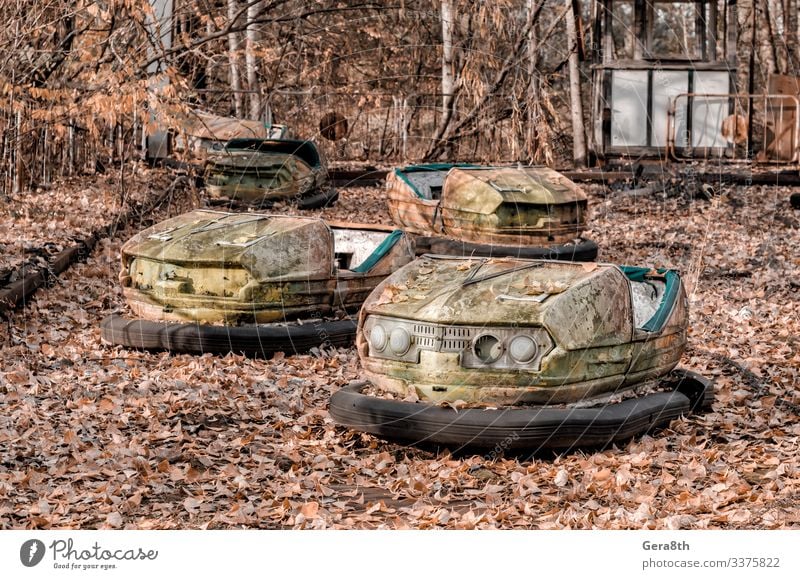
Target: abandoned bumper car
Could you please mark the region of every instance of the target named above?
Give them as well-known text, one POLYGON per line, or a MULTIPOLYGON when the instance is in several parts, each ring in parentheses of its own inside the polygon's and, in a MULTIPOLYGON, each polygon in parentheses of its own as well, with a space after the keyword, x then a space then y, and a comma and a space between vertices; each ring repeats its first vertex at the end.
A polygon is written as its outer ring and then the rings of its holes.
POLYGON ((176 119, 178 128, 174 136, 173 145, 176 151, 189 153, 201 158, 205 158, 209 152, 220 151, 229 140, 242 138, 253 139, 289 139, 289 126, 282 124, 270 124, 259 121, 232 117, 225 117, 198 110, 193 110, 188 114, 182 115, 176 119))
POLYGON ((206 190, 212 199, 260 207, 264 207, 277 200, 287 200, 296 201, 298 207, 308 209, 323 207, 335 202, 338 196, 335 190, 329 184, 327 168, 321 153, 313 142, 287 139, 263 139, 241 138, 228 141, 222 149, 209 155, 206 165, 206 190))
POLYGON ((254 356, 268 356, 277 351, 302 352, 323 345, 349 345, 355 336, 356 323, 342 314, 355 311, 381 280, 414 258, 413 242, 401 231, 351 224, 328 224, 322 219, 198 210, 165 221, 139 233, 123 246, 120 279, 127 304, 139 320, 130 320, 114 315, 102 321, 102 337, 106 342, 142 349, 158 349, 194 353, 241 353, 254 356))
POLYGON ((692 372, 674 369, 686 347, 688 319, 687 300, 678 272, 602 264, 496 258, 470 259, 442 256, 423 256, 396 272, 377 287, 362 306, 356 343, 367 381, 351 383, 331 396, 330 413, 338 423, 369 433, 410 442, 465 446, 539 449, 605 445, 659 427, 686 413, 709 407, 713 397, 712 385, 692 372))
POLYGON ((507 256, 582 261, 593 261, 597 255, 597 244, 580 236, 586 230, 587 198, 581 188, 564 176, 547 167, 485 167, 463 164, 428 164, 395 169, 387 177, 388 206, 395 224, 417 235, 417 253, 475 256, 507 256))

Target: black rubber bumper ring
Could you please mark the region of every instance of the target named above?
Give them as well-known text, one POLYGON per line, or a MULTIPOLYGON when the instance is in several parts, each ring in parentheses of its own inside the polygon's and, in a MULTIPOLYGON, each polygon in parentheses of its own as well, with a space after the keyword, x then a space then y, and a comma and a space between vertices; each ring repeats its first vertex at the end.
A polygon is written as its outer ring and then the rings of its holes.
POLYGON ((101 321, 101 335, 103 340, 109 343, 144 350, 163 350, 179 353, 201 354, 208 353, 224 355, 230 353, 242 354, 252 357, 270 357, 279 351, 291 354, 308 352, 311 348, 323 346, 345 347, 352 344, 356 331, 356 320, 345 320, 310 322, 302 325, 290 324, 285 326, 266 324, 243 326, 221 326, 186 323, 156 322, 147 320, 130 320, 118 315, 112 315, 101 321))
POLYGON ((457 410, 437 405, 390 400, 362 394, 367 382, 353 382, 332 395, 329 412, 337 423, 382 437, 410 443, 429 443, 486 448, 497 447, 536 450, 604 446, 636 436, 666 425, 673 420, 710 403, 713 398, 713 385, 706 380, 678 375, 678 388, 669 392, 660 392, 596 408, 552 408, 542 407, 482 409, 476 408, 457 410), (684 394, 684 390, 690 391, 694 400, 684 394))
POLYGON ((563 244, 550 247, 536 246, 523 246, 480 244, 438 237, 419 236, 415 238, 417 249, 417 254, 421 255, 425 253, 471 257, 511 257, 529 259, 546 259, 564 261, 579 261, 586 262, 596 260, 598 253, 598 247, 595 241, 583 239, 576 243, 563 244))

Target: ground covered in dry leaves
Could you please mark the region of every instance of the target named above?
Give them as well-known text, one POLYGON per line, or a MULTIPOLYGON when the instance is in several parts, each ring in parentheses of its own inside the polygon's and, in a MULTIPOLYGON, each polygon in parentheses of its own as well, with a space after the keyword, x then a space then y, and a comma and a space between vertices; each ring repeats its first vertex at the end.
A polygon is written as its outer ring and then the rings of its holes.
POLYGON ((71 245, 115 224, 122 216, 138 207, 149 198, 167 193, 174 176, 152 170, 138 164, 126 168, 126 173, 115 172, 101 175, 71 177, 58 184, 43 185, 15 194, 0 196, 0 283, 13 280, 8 278, 14 275, 23 263, 42 266, 46 264, 46 260, 71 245))
MULTIPOLYGON (((404 447, 335 426, 327 413, 328 395, 360 374, 353 348, 263 361, 229 357, 150 354, 102 345, 98 324, 103 317, 123 307, 117 277, 120 243, 142 226, 188 209, 197 202, 193 195, 175 198, 145 222, 136 223, 99 245, 86 263, 73 266, 54 287, 40 292, 28 308, 14 312, 0 331, 0 528, 377 528, 800 528, 800 422, 798 416, 800 374, 800 213, 789 209, 787 189, 763 187, 722 189, 712 201, 662 197, 630 198, 592 186, 592 237, 600 243, 602 261, 676 267, 683 271, 691 292, 691 345, 682 364, 716 379, 718 392, 712 413, 674 421, 670 428, 603 451, 576 451, 559 455, 511 456, 404 447)), ((343 190, 339 205, 324 212, 330 218, 388 222, 380 188, 343 190)), ((61 193, 81 196, 80 188, 66 187, 61 193)), ((75 212, 89 210, 78 196, 75 212)))

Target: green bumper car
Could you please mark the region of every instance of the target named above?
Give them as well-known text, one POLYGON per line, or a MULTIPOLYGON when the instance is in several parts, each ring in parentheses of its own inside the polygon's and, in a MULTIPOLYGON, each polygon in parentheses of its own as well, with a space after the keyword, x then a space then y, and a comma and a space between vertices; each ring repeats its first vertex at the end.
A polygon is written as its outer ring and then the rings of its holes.
POLYGON ((687 344, 688 303, 680 276, 677 271, 598 264, 504 258, 470 259, 428 255, 415 260, 382 282, 362 306, 356 342, 367 382, 353 384, 333 394, 330 414, 342 424, 374 434, 415 442, 491 447, 505 440, 506 447, 551 448, 607 444, 652 429, 691 411, 708 407, 713 397, 712 385, 692 372, 675 369, 687 344))
POLYGON ((139 348, 201 353, 241 353, 265 357, 277 351, 300 352, 325 344, 346 345, 354 338, 355 322, 346 315, 357 310, 379 282, 415 257, 412 241, 402 232, 373 226, 327 223, 320 219, 249 213, 245 214, 198 210, 164 221, 136 235, 123 246, 120 279, 127 304, 137 319, 113 316, 103 321, 103 338, 110 343, 139 348))

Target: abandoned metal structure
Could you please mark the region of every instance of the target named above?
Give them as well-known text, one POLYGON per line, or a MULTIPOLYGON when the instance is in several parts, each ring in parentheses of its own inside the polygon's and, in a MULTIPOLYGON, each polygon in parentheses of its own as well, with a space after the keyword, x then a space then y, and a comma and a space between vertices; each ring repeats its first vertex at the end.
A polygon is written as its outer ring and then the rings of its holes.
POLYGON ((798 90, 786 77, 772 76, 765 93, 753 94, 752 81, 744 92, 737 87, 736 23, 736 0, 596 0, 593 6, 594 44, 592 48, 592 150, 597 158, 611 160, 622 158, 690 159, 749 160, 795 165, 800 159, 798 141, 798 90))

